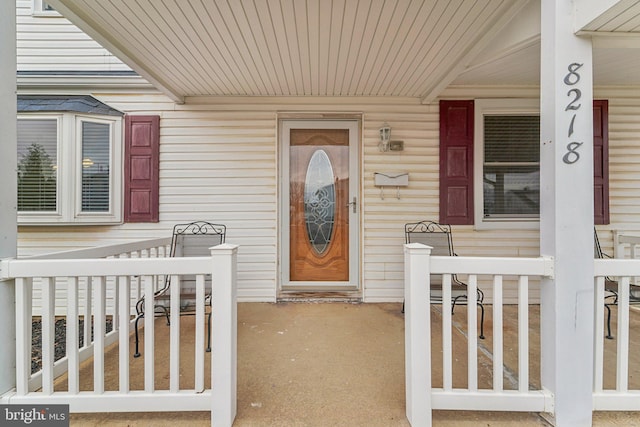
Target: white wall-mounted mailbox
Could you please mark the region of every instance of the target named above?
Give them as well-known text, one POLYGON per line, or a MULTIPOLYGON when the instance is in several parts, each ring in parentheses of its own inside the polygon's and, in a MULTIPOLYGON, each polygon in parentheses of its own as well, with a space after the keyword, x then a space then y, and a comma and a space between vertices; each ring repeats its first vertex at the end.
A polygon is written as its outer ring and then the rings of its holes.
POLYGON ((374 185, 381 188, 381 199, 384 199, 384 187, 396 187, 397 191, 397 198, 400 199, 400 187, 405 187, 409 185, 409 174, 406 172, 374 172, 374 185))
POLYGON ((384 173, 380 172, 374 172, 374 182, 375 186, 394 186, 392 187, 408 186, 409 182, 409 174, 406 172, 394 173, 396 172, 388 172, 384 173))

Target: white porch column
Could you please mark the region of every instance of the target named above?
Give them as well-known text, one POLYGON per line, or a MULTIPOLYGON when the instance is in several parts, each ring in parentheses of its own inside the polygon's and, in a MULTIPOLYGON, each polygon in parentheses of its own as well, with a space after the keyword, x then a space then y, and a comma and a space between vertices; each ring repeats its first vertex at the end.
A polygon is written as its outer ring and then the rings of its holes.
MULTIPOLYGON (((17 222, 16 213, 17 193, 16 170, 17 165, 16 124, 16 1, 1 1, 0 6, 0 72, 0 213, 0 258, 16 257, 17 251, 17 222)), ((14 281, 0 281, 0 337, 0 341, 4 347, 0 354, 0 395, 16 386, 15 366, 15 300, 14 281)))
POLYGON ((212 408, 211 417, 212 427, 232 427, 237 411, 237 282, 237 245, 222 244, 211 248, 212 264, 212 305, 211 309, 213 313, 211 329, 212 346, 211 367, 212 399, 212 408))
POLYGON ((577 37, 573 33, 574 13, 572 0, 542 0, 541 27, 541 155, 541 195, 540 234, 541 255, 554 257, 555 278, 543 280, 541 288, 541 369, 542 385, 555 395, 555 426, 591 426, 592 408, 594 310, 593 247, 593 172, 592 53, 590 40, 577 37))

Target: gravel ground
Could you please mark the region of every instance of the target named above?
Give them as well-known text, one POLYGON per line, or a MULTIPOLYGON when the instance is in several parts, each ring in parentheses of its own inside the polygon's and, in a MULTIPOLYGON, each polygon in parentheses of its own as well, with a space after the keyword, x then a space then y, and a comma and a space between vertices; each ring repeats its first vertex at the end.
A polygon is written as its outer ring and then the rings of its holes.
MULTIPOLYGON (((41 341, 42 335, 42 326, 40 318, 35 318, 32 322, 32 349, 31 370, 32 374, 40 370, 42 362, 42 345, 41 341)), ((55 322, 55 344, 54 348, 55 362, 66 355, 66 318, 58 318, 55 322)), ((83 347, 84 343, 84 320, 79 318, 79 348, 83 347)), ((107 317, 106 326, 106 332, 109 332, 113 329, 112 320, 107 317)), ((91 329, 91 339, 93 339, 93 323, 91 329)))

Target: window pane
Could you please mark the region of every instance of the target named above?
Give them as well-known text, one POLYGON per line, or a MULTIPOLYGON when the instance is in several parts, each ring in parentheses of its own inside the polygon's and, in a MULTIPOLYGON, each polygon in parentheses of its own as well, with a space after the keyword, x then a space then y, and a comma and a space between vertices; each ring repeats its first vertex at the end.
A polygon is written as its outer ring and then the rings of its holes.
POLYGON ((510 166, 506 167, 494 166, 489 167, 485 166, 483 179, 484 199, 484 217, 499 216, 518 216, 537 217, 539 213, 539 166, 510 166))
POLYGON ((17 123, 18 179, 18 211, 24 212, 33 211, 39 211, 56 212, 57 156, 57 119, 41 119, 35 120, 19 119, 17 123))
POLYGON ((107 124, 88 122, 82 122, 82 212, 105 212, 109 211, 109 154, 110 126, 107 124))
POLYGON ((484 217, 539 217, 539 116, 507 116, 485 116, 483 187, 484 207, 484 217))
POLYGON ((497 162, 539 162, 539 156, 540 135, 539 116, 485 116, 484 123, 484 133, 485 155, 484 160, 486 163, 497 162))

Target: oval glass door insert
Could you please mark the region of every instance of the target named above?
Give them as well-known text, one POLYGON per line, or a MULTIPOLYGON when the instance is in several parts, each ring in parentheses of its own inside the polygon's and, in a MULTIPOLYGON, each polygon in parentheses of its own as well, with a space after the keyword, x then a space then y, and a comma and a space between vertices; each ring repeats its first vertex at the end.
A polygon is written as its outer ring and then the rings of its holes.
POLYGON ((311 156, 307 170, 304 191, 304 209, 307 231, 310 244, 318 254, 323 254, 329 246, 334 226, 335 210, 335 186, 333 169, 329 158, 324 150, 319 149, 311 156))

